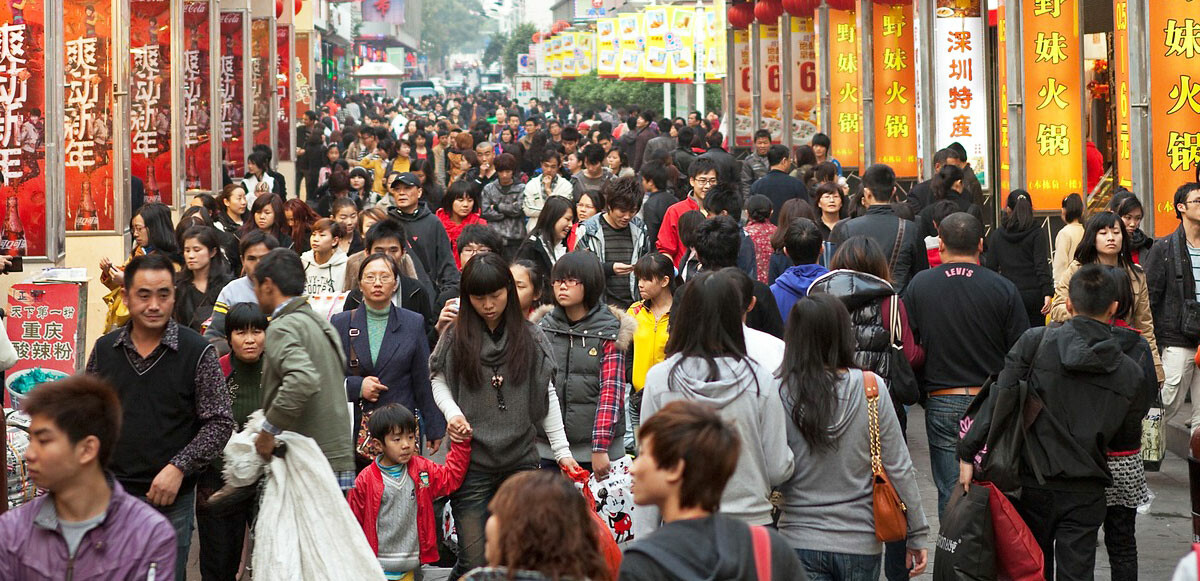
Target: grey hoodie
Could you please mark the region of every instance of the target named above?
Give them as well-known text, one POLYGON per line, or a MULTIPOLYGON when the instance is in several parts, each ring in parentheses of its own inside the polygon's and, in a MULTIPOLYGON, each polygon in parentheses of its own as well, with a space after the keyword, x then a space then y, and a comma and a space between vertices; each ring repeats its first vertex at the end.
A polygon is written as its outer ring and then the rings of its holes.
MULTIPOLYGON (((707 362, 699 358, 682 359, 678 353, 649 369, 647 374, 641 412, 642 423, 669 402, 682 399, 710 404, 717 407, 722 418, 734 425, 741 440, 741 447, 735 471, 726 486, 720 502, 719 512, 751 524, 762 525, 771 523, 771 505, 769 499, 772 489, 786 482, 793 472, 793 454, 787 445, 787 419, 779 393, 779 382, 765 367, 750 359, 739 362, 727 357, 716 358, 717 378, 710 381, 707 362), (678 362, 675 377, 671 378, 671 372, 678 362)), ((660 517, 652 507, 638 507, 649 514, 635 522, 635 539, 657 528, 660 517)))
MULTIPOLYGON (((875 555, 882 553, 882 544, 875 538, 867 406, 862 371, 854 370, 842 376, 836 386, 837 404, 827 429, 835 438, 835 448, 819 451, 811 449, 791 418, 792 398, 784 393, 788 444, 796 459, 796 471, 781 489, 784 501, 778 529, 793 548, 854 554, 875 555)), ((883 467, 901 499, 907 506, 908 535, 907 546, 914 549, 923 547, 929 528, 922 507, 915 471, 890 398, 882 379, 876 379, 880 394, 879 405, 880 444, 883 467)))

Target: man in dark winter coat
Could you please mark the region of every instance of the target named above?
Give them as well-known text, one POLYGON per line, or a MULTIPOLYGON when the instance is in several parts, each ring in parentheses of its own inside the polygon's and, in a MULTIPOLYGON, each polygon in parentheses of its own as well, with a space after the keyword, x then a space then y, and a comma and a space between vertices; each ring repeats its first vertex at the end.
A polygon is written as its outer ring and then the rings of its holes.
POLYGON ((874 239, 889 259, 889 267, 892 275, 891 279, 898 292, 902 291, 915 274, 928 268, 928 259, 919 228, 911 221, 899 218, 890 205, 896 190, 896 178, 893 169, 883 164, 875 164, 868 168, 863 176, 863 186, 862 203, 867 209, 866 215, 841 222, 831 232, 830 241, 836 245, 853 236, 862 235, 874 239))

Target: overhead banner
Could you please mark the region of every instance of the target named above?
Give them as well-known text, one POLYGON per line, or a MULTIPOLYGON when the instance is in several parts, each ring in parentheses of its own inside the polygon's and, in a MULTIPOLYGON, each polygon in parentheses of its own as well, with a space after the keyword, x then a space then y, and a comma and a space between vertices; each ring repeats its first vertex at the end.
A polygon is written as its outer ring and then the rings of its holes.
POLYGON ((662 82, 669 79, 668 68, 668 55, 667 38, 669 34, 668 11, 666 7, 646 8, 643 15, 645 31, 645 60, 643 80, 653 82, 662 82))
POLYGON ((860 93, 859 58, 859 40, 856 19, 856 12, 830 9, 828 13, 830 34, 830 56, 831 126, 828 133, 832 143, 832 156, 838 159, 843 167, 861 167, 862 146, 861 141, 862 119, 860 93))
POLYGON ((783 135, 781 55, 777 25, 759 25, 759 59, 760 67, 759 78, 761 105, 761 119, 762 127, 770 132, 772 143, 781 143, 783 135))
POLYGON ((597 21, 597 75, 602 78, 617 78, 619 73, 617 32, 618 18, 602 18, 597 21))
POLYGON ((253 18, 251 22, 251 81, 252 99, 251 140, 253 144, 270 145, 271 97, 274 93, 274 83, 270 76, 269 59, 273 58, 270 52, 271 20, 267 18, 253 18))
POLYGON ((724 79, 727 74, 727 60, 730 56, 726 42, 726 0, 715 0, 712 6, 705 9, 705 32, 704 45, 705 51, 706 81, 712 81, 724 79))
POLYGON ((1155 205, 1155 234, 1161 236, 1173 231, 1177 222, 1174 215, 1173 194, 1182 184, 1198 180, 1197 169, 1200 164, 1200 15, 1195 2, 1184 0, 1156 0, 1148 18, 1150 68, 1151 74, 1150 100, 1152 133, 1150 154, 1154 160, 1153 166, 1155 205))
POLYGON ((1011 190, 1009 146, 1008 92, 1007 81, 1007 19, 1006 0, 997 0, 997 15, 998 43, 997 54, 998 62, 997 73, 998 77, 997 104, 999 114, 1000 150, 999 154, 1000 168, 999 175, 1000 191, 1004 196, 1011 190))
POLYGON ((675 82, 693 82, 696 70, 696 59, 694 42, 695 10, 689 7, 673 7, 668 10, 668 15, 671 26, 666 38, 666 46, 669 54, 668 63, 668 78, 675 82))
POLYGON ((916 78, 913 60, 915 52, 911 4, 897 5, 875 5, 872 14, 874 49, 872 57, 874 69, 873 85, 875 100, 873 129, 875 138, 875 161, 891 166, 899 178, 915 178, 919 176, 916 78))
POLYGON ((211 3, 207 0, 191 0, 184 3, 184 42, 185 48, 183 65, 184 79, 184 123, 186 144, 185 157, 185 188, 189 190, 212 191, 212 144, 210 139, 212 102, 210 91, 211 67, 209 44, 211 36, 211 3))
POLYGON ((244 176, 245 144, 244 113, 243 106, 245 63, 243 52, 245 44, 244 24, 246 16, 242 11, 221 12, 220 29, 221 38, 220 83, 220 106, 223 157, 224 165, 231 179, 238 179, 244 176))
POLYGON ((751 62, 749 35, 749 30, 733 30, 733 52, 735 60, 735 114, 734 118, 735 128, 734 145, 738 147, 748 147, 752 145, 753 123, 752 110, 751 81, 750 76, 751 62))
MULTIPOLYGON (((982 10, 981 0, 972 0, 952 8, 938 8, 933 24, 935 87, 934 110, 936 131, 935 146, 939 149, 957 141, 966 149, 969 162, 982 186, 989 189, 991 180, 988 164, 988 149, 990 145, 987 93, 987 68, 984 61, 984 52, 987 41, 985 15, 982 10)), ((1007 131, 1007 101, 1002 99, 1000 111, 1005 140, 1007 131)))
POLYGON ((114 231, 114 184, 112 166, 112 77, 111 2, 86 4, 83 10, 68 10, 64 12, 64 114, 65 196, 65 224, 67 232, 114 231))
POLYGON ((622 80, 642 80, 645 74, 645 60, 646 40, 643 35, 643 13, 628 13, 620 15, 618 23, 618 39, 620 44, 619 67, 619 75, 622 80))
POLYGON ((131 18, 130 32, 131 84, 131 120, 130 124, 131 146, 131 173, 142 181, 145 203, 160 202, 168 205, 172 204, 175 185, 171 162, 171 61, 170 57, 171 35, 170 0, 130 0, 131 18))
POLYGON ((1083 120, 1082 53, 1079 19, 1078 0, 1056 0, 1047 2, 1026 2, 1022 7, 1023 40, 1026 188, 1031 195, 1034 209, 1041 211, 1058 211, 1061 206, 1061 199, 1071 193, 1081 193, 1086 198, 1084 168, 1085 149, 1083 120))
POLYGON ((813 136, 819 131, 820 119, 820 100, 817 59, 817 39, 815 31, 815 20, 811 18, 792 17, 790 38, 792 63, 791 68, 792 114, 792 137, 794 145, 809 144, 813 136))

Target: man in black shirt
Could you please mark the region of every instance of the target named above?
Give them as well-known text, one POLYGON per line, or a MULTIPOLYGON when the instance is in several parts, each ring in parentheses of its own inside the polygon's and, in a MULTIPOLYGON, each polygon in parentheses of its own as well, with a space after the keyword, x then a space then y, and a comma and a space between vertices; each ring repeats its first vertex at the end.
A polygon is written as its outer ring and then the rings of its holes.
MULTIPOLYGON (((740 239, 744 234, 735 219, 727 215, 719 215, 704 221, 697 229, 694 235, 694 248, 699 258, 702 271, 715 271, 728 267, 738 266, 740 239)), ((746 316, 746 326, 759 331, 781 338, 784 330, 783 321, 774 296, 769 287, 750 275, 753 281, 755 303, 746 316)))
POLYGON ((836 245, 854 236, 866 236, 875 240, 888 258, 891 283, 901 293, 916 273, 928 268, 928 259, 920 228, 912 221, 903 219, 897 216, 891 205, 896 191, 896 178, 893 169, 884 164, 874 164, 867 169, 862 178, 863 185, 862 204, 868 208, 866 214, 859 217, 841 221, 832 230, 829 241, 836 245))
POLYGON ((667 208, 679 201, 672 192, 667 189, 668 175, 667 167, 661 161, 653 160, 643 165, 640 174, 643 188, 647 194, 642 210, 642 217, 647 229, 647 240, 652 241, 657 241, 659 231, 662 225, 667 208))
POLYGON ((917 274, 905 289, 904 300, 909 319, 926 353, 922 386, 927 396, 925 419, 933 477, 938 489, 939 517, 944 510, 958 476, 956 449, 962 415, 986 379, 1003 368, 1006 354, 1030 324, 1019 293, 1013 282, 978 264, 982 250, 983 226, 974 216, 960 212, 949 216, 940 223, 939 249, 944 264, 917 274))
POLYGON ((791 161, 787 147, 779 144, 769 147, 766 156, 766 160, 769 165, 769 170, 764 176, 753 183, 749 190, 751 195, 763 195, 770 199, 774 210, 770 220, 774 224, 778 224, 778 215, 786 201, 797 198, 812 202, 803 181, 793 177, 788 174, 791 168, 791 161))

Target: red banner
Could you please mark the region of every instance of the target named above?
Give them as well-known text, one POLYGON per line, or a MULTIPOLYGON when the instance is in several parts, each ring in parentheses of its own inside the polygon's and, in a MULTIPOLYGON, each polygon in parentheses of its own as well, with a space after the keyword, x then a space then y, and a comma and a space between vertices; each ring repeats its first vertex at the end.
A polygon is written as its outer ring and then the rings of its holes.
POLYGON ((81 339, 78 335, 82 316, 80 285, 69 283, 38 284, 20 283, 12 286, 9 292, 7 326, 6 331, 18 356, 17 364, 5 372, 6 402, 14 392, 20 398, 39 384, 65 378, 79 370, 81 339))
POLYGON ((42 112, 45 108, 44 77, 45 72, 43 2, 39 0, 27 0, 20 4, 9 2, 0 12, 0 105, 3 109, 4 118, 0 130, 0 194, 5 200, 5 213, 0 240, 0 252, 14 256, 34 256, 45 255, 46 220, 44 130, 45 122, 42 112))
MULTIPOLYGON (((297 31, 294 36, 294 43, 296 55, 296 62, 298 69, 294 71, 295 79, 295 100, 297 104, 297 117, 309 110, 313 110, 313 85, 312 68, 313 56, 311 52, 310 33, 297 31)), ((305 144, 297 143, 297 147, 301 147, 305 144)))
POLYGON ((243 106, 245 62, 243 53, 245 42, 244 26, 246 15, 241 11, 221 12, 220 28, 221 44, 220 77, 220 109, 223 147, 223 162, 231 178, 236 179, 244 176, 245 147, 244 110, 243 106))
POLYGON ((111 7, 109 2, 89 3, 82 9, 67 10, 64 15, 65 51, 65 190, 66 230, 71 231, 114 230, 114 185, 112 169, 112 120, 109 112, 112 106, 111 7))
POLYGON ((160 202, 171 205, 174 189, 171 161, 171 73, 170 50, 171 25, 169 0, 130 0, 131 116, 130 122, 131 146, 131 173, 142 181, 145 195, 145 203, 160 202))
POLYGON ((190 0, 184 3, 184 44, 185 48, 183 64, 184 104, 184 122, 186 143, 185 186, 188 190, 212 191, 212 159, 211 128, 212 96, 210 92, 211 64, 209 44, 211 37, 211 4, 206 0, 190 0))
POLYGON ((253 110, 251 128, 251 138, 254 144, 262 144, 269 145, 270 139, 269 129, 270 117, 270 95, 274 84, 269 76, 270 42, 270 20, 266 18, 253 18, 251 25, 251 82, 253 110))
POLYGON ((288 161, 293 159, 291 128, 291 87, 293 75, 291 72, 290 25, 282 24, 276 26, 277 68, 276 100, 277 108, 277 153, 275 157, 276 161, 288 161))

